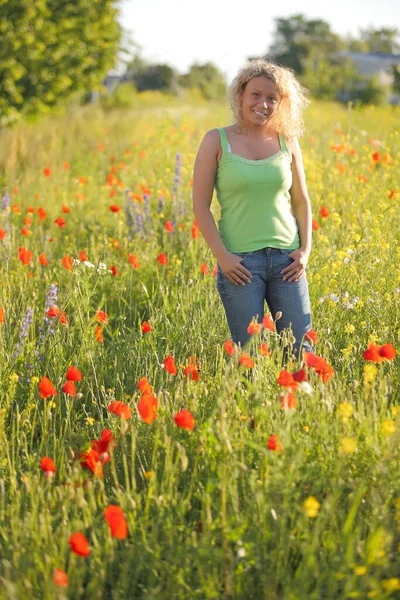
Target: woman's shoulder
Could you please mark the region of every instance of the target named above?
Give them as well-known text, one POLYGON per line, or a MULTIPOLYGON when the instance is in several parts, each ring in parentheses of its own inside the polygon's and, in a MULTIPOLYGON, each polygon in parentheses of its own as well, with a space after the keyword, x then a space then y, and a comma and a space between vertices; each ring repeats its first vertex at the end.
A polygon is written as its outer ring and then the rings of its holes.
POLYGON ((285 136, 285 139, 286 145, 293 159, 297 159, 296 158, 301 152, 301 150, 298 138, 294 136, 285 136))

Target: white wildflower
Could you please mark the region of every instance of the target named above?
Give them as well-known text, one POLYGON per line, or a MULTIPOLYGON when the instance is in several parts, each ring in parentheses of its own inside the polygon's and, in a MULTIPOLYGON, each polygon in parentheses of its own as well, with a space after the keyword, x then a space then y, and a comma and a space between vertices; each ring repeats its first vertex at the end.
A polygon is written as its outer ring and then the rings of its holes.
POLYGON ((299 387, 302 391, 308 395, 312 395, 313 391, 313 389, 310 383, 306 381, 303 381, 299 383, 299 387))

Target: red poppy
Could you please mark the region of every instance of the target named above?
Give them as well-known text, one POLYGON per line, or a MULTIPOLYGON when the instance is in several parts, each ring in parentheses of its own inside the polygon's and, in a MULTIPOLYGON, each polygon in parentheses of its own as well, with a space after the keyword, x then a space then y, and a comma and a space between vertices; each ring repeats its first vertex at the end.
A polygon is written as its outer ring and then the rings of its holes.
POLYGON ((53 581, 57 587, 68 587, 68 577, 66 573, 63 570, 59 569, 55 569, 53 572, 53 581))
POLYGON ((6 236, 6 231, 4 229, 0 228, 0 240, 3 240, 6 236))
POLYGON ((138 388, 141 392, 143 394, 147 394, 151 395, 153 393, 153 389, 148 380, 144 375, 139 381, 138 384, 138 388))
POLYGON ((168 265, 168 261, 167 257, 165 253, 161 253, 163 254, 158 255, 157 259, 160 264, 165 266, 168 265))
POLYGON ((231 340, 227 340, 224 344, 225 351, 229 354, 232 355, 236 354, 236 350, 233 344, 233 341, 231 340))
POLYGON ((114 212, 115 213, 119 212, 120 211, 120 207, 118 205, 114 204, 110 205, 110 211, 114 212))
POLYGON ((150 325, 149 325, 147 321, 144 321, 141 326, 142 332, 147 333, 152 331, 152 329, 150 325))
POLYGON ((76 554, 82 556, 86 556, 90 555, 89 543, 87 539, 80 531, 70 536, 68 543, 72 551, 76 554))
POLYGON ((54 223, 56 223, 59 227, 60 228, 64 227, 66 225, 66 221, 61 217, 57 217, 59 218, 55 219, 54 223))
POLYGON ((318 363, 319 357, 313 353, 311 352, 304 352, 303 354, 305 362, 308 367, 313 367, 318 363))
POLYGON ((172 355, 169 355, 164 361, 164 366, 169 373, 173 375, 175 375, 177 374, 177 370, 176 366, 175 361, 172 355))
POLYGON ((272 351, 270 350, 268 345, 265 343, 261 343, 258 347, 258 349, 261 355, 264 356, 270 356, 272 355, 272 351))
POLYGON ((279 440, 278 434, 274 434, 269 437, 269 438, 267 442, 267 446, 270 450, 275 451, 282 452, 283 448, 282 444, 279 440))
POLYGON ((31 232, 28 227, 24 227, 21 229, 21 233, 22 235, 27 237, 31 235, 31 232))
POLYGON ((76 386, 74 385, 73 381, 68 381, 62 386, 64 387, 62 389, 64 393, 72 397, 75 397, 77 392, 76 386))
POLYGON ((99 457, 99 461, 103 464, 109 461, 110 457, 108 453, 108 449, 116 447, 116 442, 111 430, 107 429, 103 429, 101 433, 101 437, 99 440, 95 440, 91 441, 91 447, 94 451, 98 453, 99 457))
POLYGON ((124 419, 129 419, 131 415, 131 410, 128 405, 121 401, 112 401, 107 408, 108 411, 124 419))
POLYGON ((48 261, 45 255, 43 253, 39 255, 39 261, 42 266, 48 266, 48 261))
POLYGON ((110 270, 113 276, 120 276, 120 272, 117 268, 116 266, 112 265, 111 267, 110 265, 110 270))
POLYGON ((325 205, 323 205, 320 210, 320 213, 321 217, 326 218, 328 217, 330 213, 325 205))
POLYGON ((215 265, 213 269, 213 276, 216 277, 218 272, 218 265, 215 265))
POLYGON ((51 478, 56 471, 56 467, 54 461, 49 457, 43 457, 41 460, 40 467, 44 474, 46 478, 51 478))
POLYGON ((307 381, 307 375, 305 370, 303 369, 300 370, 293 373, 292 372, 293 379, 297 382, 307 381))
POLYGON ((98 309, 94 318, 97 321, 104 324, 108 324, 108 314, 98 309))
POLYGON ((200 267, 200 272, 207 276, 209 275, 209 271, 208 266, 206 263, 202 263, 200 267))
POLYGON ((320 358, 316 365, 314 367, 315 372, 319 375, 323 382, 327 382, 328 381, 334 376, 334 372, 333 368, 329 365, 325 359, 321 358, 320 358))
POLYGON ((35 210, 34 207, 29 206, 27 209, 28 214, 34 214, 35 210))
POLYGON ((29 265, 31 261, 32 256, 32 252, 30 250, 26 249, 23 247, 19 247, 18 250, 19 258, 24 265, 29 265))
POLYGON ((49 177, 51 175, 51 171, 50 168, 45 168, 43 171, 43 173, 45 177, 49 177))
POLYGON ((1 306, 0 308, 0 323, 4 323, 5 317, 4 309, 1 306))
POLYGON ((164 229, 169 232, 174 232, 174 225, 172 221, 167 221, 164 226, 164 229))
POLYGON ((59 317, 59 322, 62 324, 67 324, 67 318, 65 312, 62 312, 59 317))
POLYGON ((394 347, 390 344, 385 344, 380 346, 371 341, 366 351, 363 352, 363 358, 370 361, 377 363, 383 362, 385 360, 393 360, 396 355, 396 351, 394 347))
POLYGON ((138 403, 138 411, 142 419, 145 423, 150 424, 156 419, 157 415, 158 402, 156 398, 151 395, 146 394, 142 395, 138 403))
POLYGON ((17 204, 13 204, 11 207, 12 212, 14 212, 16 214, 21 214, 21 211, 18 205, 17 204))
POLYGON ((258 323, 254 321, 252 321, 249 325, 247 329, 247 331, 250 335, 254 335, 259 334, 263 327, 262 323, 258 323))
POLYGON ((176 414, 174 418, 175 422, 178 427, 183 428, 190 430, 193 430, 195 425, 195 421, 193 416, 187 409, 183 409, 183 410, 176 414))
POLYGON ((296 397, 294 393, 290 392, 284 394, 281 394, 280 398, 281 404, 282 409, 286 409, 284 410, 291 409, 296 409, 297 405, 296 397))
POLYGON ((64 205, 62 205, 62 212, 66 214, 70 213, 70 210, 68 206, 64 205))
POLYGON ((194 225, 191 229, 191 235, 192 239, 198 239, 200 236, 200 231, 198 226, 196 225, 194 225))
POLYGON ((68 270, 72 270, 73 264, 73 259, 69 256, 64 256, 62 260, 62 263, 65 269, 68 270))
POLYGON ((192 363, 191 362, 186 366, 184 367, 183 371, 185 376, 186 376, 190 379, 197 381, 199 380, 199 375, 196 366, 192 363))
POLYGON ((318 335, 313 329, 309 331, 308 331, 305 336, 306 338, 307 339, 311 341, 315 344, 317 343, 318 339, 318 335))
POLYGON ((82 375, 80 371, 75 367, 74 366, 70 366, 67 371, 66 375, 66 379, 70 380, 71 381, 81 381, 82 379, 82 375))
POLYGON ((103 478, 103 466, 98 452, 91 447, 84 452, 80 453, 79 457, 79 461, 83 469, 87 469, 91 471, 95 476, 99 478, 103 478))
POLYGON ((48 317, 58 317, 61 313, 60 309, 56 306, 52 306, 54 307, 49 308, 46 314, 47 314, 48 317))
POLYGON ((379 353, 380 355, 381 356, 387 360, 392 360, 394 359, 396 355, 396 351, 392 344, 385 344, 380 347, 379 353))
POLYGON ((132 266, 132 267, 136 269, 140 267, 140 263, 135 254, 129 254, 129 261, 132 266))
POLYGON ((270 315, 268 314, 263 317, 262 323, 264 327, 274 333, 275 329, 274 323, 270 315))
POLYGON ((316 230, 320 229, 320 226, 317 220, 313 219, 312 220, 312 231, 316 231, 316 230))
POLYGON ((277 382, 280 385, 289 389, 290 390, 296 390, 298 386, 298 382, 294 380, 293 376, 290 372, 286 370, 282 370, 279 375, 277 382))
POLYGON ((46 399, 52 396, 58 396, 57 392, 55 388, 51 382, 47 377, 42 377, 42 378, 38 385, 41 397, 46 399))
POLYGON ((255 364, 251 357, 246 352, 242 352, 242 353, 239 360, 239 364, 243 366, 245 368, 254 368, 255 366, 255 364))
POLYGON ((103 343, 103 336, 102 329, 100 325, 97 325, 95 329, 95 335, 97 342, 101 343, 102 341, 103 343))
POLYGON ((88 259, 87 255, 85 251, 80 251, 79 254, 79 258, 81 262, 85 262, 89 260, 88 259))
POLYGON ((374 163, 378 164, 380 161, 380 154, 378 151, 372 154, 372 159, 374 163))
POLYGON ((120 539, 125 539, 128 534, 127 524, 124 513, 120 507, 116 505, 109 505, 104 511, 104 516, 110 528, 111 536, 120 539))
POLYGON ((47 214, 45 210, 41 207, 39 207, 37 212, 39 220, 44 220, 47 216, 47 214))

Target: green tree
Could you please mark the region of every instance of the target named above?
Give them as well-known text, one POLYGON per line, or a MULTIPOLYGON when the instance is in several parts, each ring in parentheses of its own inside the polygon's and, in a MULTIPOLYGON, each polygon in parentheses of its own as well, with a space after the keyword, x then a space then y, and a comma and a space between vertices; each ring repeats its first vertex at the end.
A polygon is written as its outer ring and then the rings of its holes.
POLYGON ((400 52, 400 34, 398 28, 382 28, 378 29, 368 28, 370 29, 361 30, 360 38, 367 48, 366 52, 377 53, 381 53, 396 54, 400 52))
POLYGON ((361 80, 352 61, 348 58, 335 56, 328 58, 323 58, 315 62, 314 64, 308 63, 301 78, 301 83, 311 91, 313 96, 322 99, 338 99, 347 100, 351 98, 352 90, 358 85, 361 80))
POLYGON ((326 56, 344 48, 346 43, 337 35, 332 32, 328 23, 320 19, 308 20, 301 13, 287 18, 275 18, 276 28, 272 43, 268 51, 268 55, 277 62, 293 69, 299 74, 303 74, 307 67, 320 57, 326 56))
POLYGON ((181 76, 179 81, 182 86, 188 88, 198 88, 205 99, 212 100, 220 99, 226 95, 226 84, 224 76, 214 64, 210 63, 206 63, 204 64, 193 64, 186 75, 181 76))
POLYGON ((116 19, 118 11, 111 0, 9 0, 0 0, 0 125, 12 123, 23 116, 47 111, 52 107, 64 103, 73 95, 86 92, 99 86, 108 70, 115 65, 122 30, 116 19))

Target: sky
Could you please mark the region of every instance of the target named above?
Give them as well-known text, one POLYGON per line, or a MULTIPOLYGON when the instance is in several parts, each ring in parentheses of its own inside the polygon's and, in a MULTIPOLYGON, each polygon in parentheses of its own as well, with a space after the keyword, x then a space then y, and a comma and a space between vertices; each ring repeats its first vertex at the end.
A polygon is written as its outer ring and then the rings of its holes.
POLYGON ((265 2, 240 0, 139 0, 120 0, 120 22, 125 30, 129 30, 133 39, 140 47, 141 56, 151 62, 164 63, 176 68, 180 74, 186 73, 193 63, 212 62, 223 72, 228 84, 249 57, 257 57, 265 55, 271 43, 275 26, 274 18, 287 17, 300 13, 309 19, 321 19, 329 23, 333 32, 343 36, 350 34, 357 37, 361 28, 400 27, 400 2, 396 0, 382 0, 373 3, 366 0, 337 0, 329 2, 321 0, 305 0, 301 3, 295 0, 265 2))

